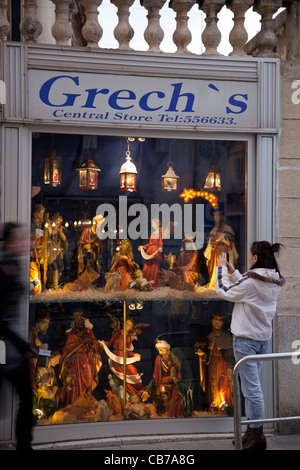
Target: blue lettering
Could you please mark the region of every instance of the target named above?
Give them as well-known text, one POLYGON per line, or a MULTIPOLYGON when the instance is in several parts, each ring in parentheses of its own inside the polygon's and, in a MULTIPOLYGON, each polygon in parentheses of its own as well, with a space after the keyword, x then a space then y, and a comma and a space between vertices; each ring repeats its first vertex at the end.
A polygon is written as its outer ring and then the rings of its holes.
POLYGON ((149 97, 153 94, 157 94, 158 98, 162 99, 163 97, 164 99, 165 95, 163 92, 157 91, 154 91, 147 93, 144 95, 142 97, 139 102, 140 108, 146 111, 156 111, 162 108, 162 106, 161 106, 154 108, 153 108, 148 105, 148 101, 149 97))
POLYGON ((100 94, 100 93, 104 94, 104 95, 109 93, 109 89, 104 89, 98 90, 95 88, 93 89, 87 89, 84 91, 88 92, 88 96, 85 105, 82 106, 82 108, 96 108, 96 106, 94 106, 94 102, 96 95, 100 94))
POLYGON ((62 78, 64 78, 71 79, 78 87, 79 85, 79 78, 77 77, 73 77, 65 75, 61 75, 63 76, 57 76, 50 79, 45 82, 42 86, 40 90, 40 98, 46 105, 56 107, 69 106, 73 106, 75 101, 76 97, 80 96, 80 94, 77 94, 61 93, 68 98, 66 100, 64 103, 60 104, 54 104, 50 102, 49 97, 50 91, 53 84, 58 80, 62 78))
POLYGON ((183 97, 187 97, 187 101, 185 109, 180 110, 183 112, 195 112, 193 109, 194 99, 195 101, 195 95, 192 93, 186 93, 180 94, 182 86, 182 83, 179 83, 175 84, 171 84, 174 88, 169 108, 164 111, 172 111, 177 112, 177 106, 179 98, 183 97))
POLYGON ((245 95, 239 94, 235 94, 231 96, 228 101, 230 105, 234 106, 241 109, 239 111, 235 111, 231 109, 228 107, 226 107, 226 113, 228 114, 232 113, 235 114, 239 114, 245 112, 247 108, 247 104, 243 101, 241 101, 234 98, 239 97, 241 97, 245 99, 247 102, 248 98, 248 96, 246 93, 245 95))
POLYGON ((116 102, 119 100, 135 100, 136 96, 134 92, 130 90, 119 90, 115 92, 110 95, 108 102, 111 107, 115 109, 123 110, 132 108, 135 105, 127 106, 121 106, 116 102), (124 92, 128 93, 128 96, 121 96, 121 92, 122 93, 124 92))

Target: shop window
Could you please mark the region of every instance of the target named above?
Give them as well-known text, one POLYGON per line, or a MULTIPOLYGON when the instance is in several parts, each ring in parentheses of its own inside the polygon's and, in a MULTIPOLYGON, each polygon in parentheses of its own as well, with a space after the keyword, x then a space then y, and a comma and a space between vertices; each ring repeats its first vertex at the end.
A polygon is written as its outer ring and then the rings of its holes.
POLYGON ((34 411, 39 425, 138 419, 231 416, 233 411, 231 374, 234 364, 231 335, 229 330, 232 305, 217 297, 214 286, 214 270, 217 253, 225 251, 230 261, 241 271, 245 271, 246 223, 246 142, 148 138, 140 139, 100 136, 34 134, 32 162, 32 216, 31 289, 29 335, 31 342, 40 348, 39 356, 31 364, 34 411), (60 157, 60 185, 44 184, 44 161, 51 147, 60 157), (78 170, 87 157, 97 168, 97 187, 83 189, 78 180, 78 170), (135 191, 120 191, 120 170, 129 151, 135 170, 135 191), (163 191, 162 177, 170 166, 170 160, 176 173, 177 190, 163 191), (204 187, 211 167, 218 168, 217 185, 209 190, 204 187))

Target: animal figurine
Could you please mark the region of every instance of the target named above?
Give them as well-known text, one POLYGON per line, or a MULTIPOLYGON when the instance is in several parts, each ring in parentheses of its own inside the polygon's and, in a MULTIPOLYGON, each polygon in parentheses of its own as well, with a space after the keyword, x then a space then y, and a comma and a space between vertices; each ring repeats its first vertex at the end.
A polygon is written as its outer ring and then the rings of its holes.
POLYGON ((123 414, 123 410, 122 401, 114 394, 115 390, 115 388, 111 390, 105 390, 107 403, 109 407, 112 411, 112 414, 115 416, 122 416, 123 414))
POLYGON ((99 274, 91 268, 87 268, 77 279, 73 281, 68 283, 63 287, 63 291, 68 291, 74 292, 87 290, 93 288, 93 282, 100 277, 100 274, 99 274))
POLYGON ((105 291, 117 290, 118 288, 118 280, 121 279, 121 275, 117 272, 119 271, 115 271, 113 272, 109 272, 105 274, 105 278, 106 282, 105 287, 105 291))
POLYGON ((98 407, 95 414, 95 421, 108 421, 111 415, 111 411, 106 401, 102 399, 102 400, 99 401, 98 407))
POLYGON ((195 287, 192 283, 183 282, 177 274, 169 270, 166 270, 162 269, 161 272, 160 286, 170 286, 170 287, 178 290, 182 290, 195 291, 195 287))
POLYGON ((74 402, 59 410, 54 413, 51 419, 50 424, 69 424, 76 423, 84 421, 94 420, 94 416, 98 408, 99 403, 92 395, 84 391, 74 402))

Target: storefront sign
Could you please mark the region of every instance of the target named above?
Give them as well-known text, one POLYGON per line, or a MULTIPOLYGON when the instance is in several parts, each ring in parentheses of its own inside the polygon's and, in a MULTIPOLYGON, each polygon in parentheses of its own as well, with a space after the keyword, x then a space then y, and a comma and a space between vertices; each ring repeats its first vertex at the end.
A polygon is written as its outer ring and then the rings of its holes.
POLYGON ((251 128, 258 128, 257 105, 257 83, 253 82, 181 79, 167 78, 157 78, 134 76, 65 73, 48 71, 29 70, 29 118, 69 122, 102 123, 143 127, 155 126, 189 128, 220 128, 224 129, 251 128))

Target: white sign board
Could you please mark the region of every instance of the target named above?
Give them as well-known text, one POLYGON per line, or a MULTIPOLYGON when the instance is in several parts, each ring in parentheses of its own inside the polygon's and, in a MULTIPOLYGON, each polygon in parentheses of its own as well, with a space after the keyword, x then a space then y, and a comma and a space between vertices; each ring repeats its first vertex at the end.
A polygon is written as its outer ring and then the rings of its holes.
POLYGON ((74 123, 126 125, 138 127, 207 128, 230 129, 258 128, 258 87, 256 82, 231 81, 219 80, 204 80, 173 78, 156 78, 136 76, 82 73, 68 73, 38 70, 29 70, 29 118, 74 123))

